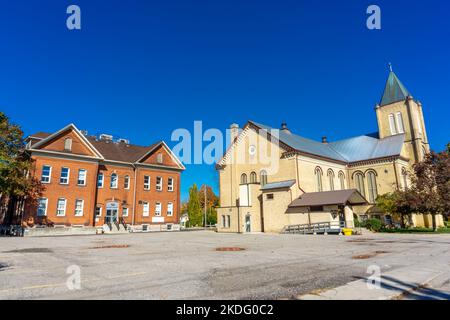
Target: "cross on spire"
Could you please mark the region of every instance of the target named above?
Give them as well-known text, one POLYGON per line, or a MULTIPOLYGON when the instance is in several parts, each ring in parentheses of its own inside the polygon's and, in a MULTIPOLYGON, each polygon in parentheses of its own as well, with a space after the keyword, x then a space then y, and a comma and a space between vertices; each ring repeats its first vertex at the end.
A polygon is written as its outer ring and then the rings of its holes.
POLYGON ((393 63, 389 62, 388 65, 390 72, 393 72, 393 69, 392 64, 393 63))

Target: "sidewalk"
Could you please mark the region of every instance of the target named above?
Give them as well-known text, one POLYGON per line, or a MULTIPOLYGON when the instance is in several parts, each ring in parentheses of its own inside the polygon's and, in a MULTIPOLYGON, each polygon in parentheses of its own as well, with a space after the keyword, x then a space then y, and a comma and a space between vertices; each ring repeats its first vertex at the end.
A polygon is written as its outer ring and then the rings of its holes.
POLYGON ((432 264, 429 263, 401 268, 381 274, 381 283, 380 288, 370 288, 368 279, 363 279, 351 282, 339 287, 321 292, 305 294, 298 297, 301 300, 382 300, 403 299, 418 298, 416 299, 450 300, 450 292, 447 290, 450 282, 450 273, 449 266, 444 264, 432 264))

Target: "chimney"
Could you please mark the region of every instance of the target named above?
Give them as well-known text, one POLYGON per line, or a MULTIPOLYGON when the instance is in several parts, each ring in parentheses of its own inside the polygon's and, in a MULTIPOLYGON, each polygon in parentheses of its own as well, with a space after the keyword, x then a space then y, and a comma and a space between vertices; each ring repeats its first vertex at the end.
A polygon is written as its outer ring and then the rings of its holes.
POLYGON ((322 138, 322 142, 323 144, 327 144, 328 143, 327 138, 328 137, 324 136, 322 138))
POLYGON ((231 143, 233 143, 237 137, 239 133, 239 125, 235 123, 232 123, 230 127, 230 137, 231 143))
POLYGON ((291 133, 291 132, 287 126, 287 124, 284 120, 281 125, 281 126, 280 130, 287 133, 291 133))

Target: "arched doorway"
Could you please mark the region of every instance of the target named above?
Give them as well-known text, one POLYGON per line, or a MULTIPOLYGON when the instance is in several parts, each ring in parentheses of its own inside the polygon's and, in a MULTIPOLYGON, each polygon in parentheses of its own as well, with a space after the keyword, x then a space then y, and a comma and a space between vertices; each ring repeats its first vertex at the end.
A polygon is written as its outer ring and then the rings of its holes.
POLYGON ((251 232, 251 218, 250 214, 247 214, 245 217, 245 232, 251 232))

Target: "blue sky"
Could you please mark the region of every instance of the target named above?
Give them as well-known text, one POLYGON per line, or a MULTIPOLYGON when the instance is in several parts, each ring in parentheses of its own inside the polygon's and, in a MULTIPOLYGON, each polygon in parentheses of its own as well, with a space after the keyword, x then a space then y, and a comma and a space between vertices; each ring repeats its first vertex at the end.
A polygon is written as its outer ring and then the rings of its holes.
MULTIPOLYGON (((414 97, 422 102, 431 148, 441 150, 450 140, 448 122, 450 118, 450 5, 447 0, 409 1, 358 1, 208 0, 120 1, 70 0, 9 1, 1 0, 0 21, 0 109, 21 125, 26 134, 38 131, 54 131, 71 122, 93 134, 106 133, 130 139, 132 143, 145 145, 161 139, 174 146, 169 137, 175 128, 193 129, 194 120, 202 120, 204 128, 226 129, 233 121, 243 125, 249 119, 277 127, 284 119, 295 133, 315 139, 325 135, 334 140, 377 130, 374 106, 380 99, 388 73, 387 63, 392 62, 396 73, 414 97), (82 30, 70 31, 66 28, 66 7, 71 4, 79 4, 82 14, 82 30), (366 8, 371 4, 380 5, 382 12, 382 29, 374 32, 366 28, 366 8)), ((218 180, 213 167, 204 165, 189 165, 183 175, 182 198, 186 198, 188 186, 195 182, 212 184, 217 189, 218 180)))

